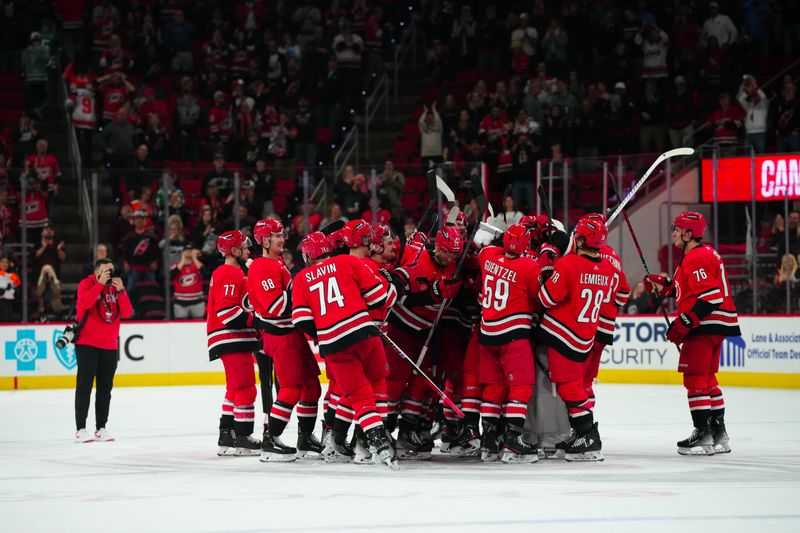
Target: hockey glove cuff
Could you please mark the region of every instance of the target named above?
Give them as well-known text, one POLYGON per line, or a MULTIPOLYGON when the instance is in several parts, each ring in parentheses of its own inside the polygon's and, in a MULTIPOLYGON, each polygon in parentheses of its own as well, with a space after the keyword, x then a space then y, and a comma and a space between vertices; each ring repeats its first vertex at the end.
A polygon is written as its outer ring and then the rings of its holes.
POLYGON ((681 344, 687 335, 691 330, 699 325, 699 318, 692 312, 680 313, 672 322, 667 332, 667 340, 676 344, 681 344))
POLYGON ((643 281, 646 291, 652 293, 658 291, 659 296, 665 298, 673 295, 674 291, 674 284, 672 279, 667 276, 655 275, 651 275, 644 276, 643 281), (660 285, 661 289, 657 289, 660 285))

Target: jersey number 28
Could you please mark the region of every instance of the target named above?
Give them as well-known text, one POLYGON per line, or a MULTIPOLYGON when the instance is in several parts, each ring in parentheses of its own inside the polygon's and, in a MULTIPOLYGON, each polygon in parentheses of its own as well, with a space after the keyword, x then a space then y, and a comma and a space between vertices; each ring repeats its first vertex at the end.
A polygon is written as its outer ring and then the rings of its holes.
POLYGON ((320 307, 320 314, 322 315, 326 314, 328 305, 335 304, 340 308, 344 308, 344 298, 339 288, 336 278, 329 278, 331 279, 321 281, 309 286, 309 290, 313 292, 318 292, 320 307))
POLYGON ((582 309, 577 319, 577 323, 596 323, 598 320, 601 306, 604 300, 604 291, 600 290, 593 291, 588 288, 584 288, 581 292, 580 298, 585 301, 582 309))

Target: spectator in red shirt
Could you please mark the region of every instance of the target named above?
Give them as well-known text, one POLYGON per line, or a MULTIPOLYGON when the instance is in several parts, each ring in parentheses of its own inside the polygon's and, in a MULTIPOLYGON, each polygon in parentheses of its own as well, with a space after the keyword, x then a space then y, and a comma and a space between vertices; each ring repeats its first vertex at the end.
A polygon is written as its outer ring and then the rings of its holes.
POLYGON ((162 124, 169 124, 169 112, 166 103, 156 98, 155 90, 151 87, 146 87, 143 92, 145 99, 140 105, 138 111, 140 118, 145 122, 150 114, 156 114, 160 119, 162 124))
POLYGON ((122 106, 128 99, 130 94, 135 93, 135 87, 127 79, 125 73, 121 72, 114 72, 110 74, 100 77, 97 81, 102 84, 102 120, 103 124, 113 121, 117 113, 122 106))
POLYGON ((500 148, 501 139, 510 127, 509 122, 499 105, 493 105, 489 114, 483 117, 479 126, 479 135, 484 136, 489 146, 496 150, 500 148))
POLYGON ((48 152, 48 141, 44 139, 39 139, 36 144, 36 153, 28 157, 28 161, 30 165, 38 175, 39 183, 43 188, 45 184, 49 195, 56 194, 58 189, 58 183, 61 177, 61 172, 59 163, 56 157, 48 152))
POLYGON ((732 102, 730 96, 727 92, 721 92, 718 99, 719 108, 712 112, 708 119, 713 129, 713 143, 719 146, 730 146, 738 143, 739 134, 742 128, 742 122, 744 118, 744 113, 738 103, 732 102))

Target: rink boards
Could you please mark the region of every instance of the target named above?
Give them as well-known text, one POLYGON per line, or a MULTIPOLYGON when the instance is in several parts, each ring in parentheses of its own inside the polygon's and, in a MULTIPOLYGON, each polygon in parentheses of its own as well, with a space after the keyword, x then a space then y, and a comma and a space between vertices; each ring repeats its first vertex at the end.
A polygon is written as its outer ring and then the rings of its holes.
MULTIPOLYGON (((209 362, 206 347, 205 323, 200 321, 146 322, 123 322, 120 333, 119 364, 114 386, 148 386, 222 384, 224 380, 221 361, 209 362)), ((723 345, 719 378, 724 385, 784 388, 800 388, 800 316, 740 316, 742 337, 727 338, 723 345)), ((0 390, 74 387, 76 364, 73 344, 58 350, 56 342, 63 332, 64 325, 15 324, 0 326, 0 347, 4 355, 0 359, 0 390)), ((605 349, 599 380, 610 383, 681 383, 681 375, 677 373, 678 350, 665 339, 666 326, 662 316, 626 316, 618 319, 615 344, 605 349)))

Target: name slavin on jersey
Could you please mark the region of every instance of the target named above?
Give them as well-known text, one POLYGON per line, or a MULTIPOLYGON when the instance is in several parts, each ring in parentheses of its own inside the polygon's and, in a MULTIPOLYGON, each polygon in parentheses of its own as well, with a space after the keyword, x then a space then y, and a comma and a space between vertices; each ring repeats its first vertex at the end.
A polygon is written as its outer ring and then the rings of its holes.
POLYGON ((491 261, 486 261, 485 266, 486 271, 498 277, 498 278, 507 280, 511 282, 516 282, 516 272, 509 269, 501 266, 491 261))
POLYGON ((310 282, 325 275, 331 274, 336 272, 336 264, 326 264, 320 266, 317 268, 306 272, 305 276, 307 281, 310 282))
POLYGON ((610 277, 608 276, 599 274, 581 273, 580 278, 580 284, 591 284, 603 286, 608 286, 610 282, 610 277))

